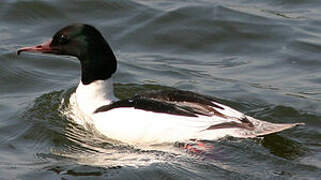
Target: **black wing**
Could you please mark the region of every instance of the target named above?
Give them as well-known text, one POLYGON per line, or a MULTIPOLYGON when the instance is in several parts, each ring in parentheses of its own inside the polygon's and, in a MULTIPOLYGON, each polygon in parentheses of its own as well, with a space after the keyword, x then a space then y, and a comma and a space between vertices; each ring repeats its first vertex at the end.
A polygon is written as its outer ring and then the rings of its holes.
POLYGON ((161 91, 151 91, 141 94, 137 95, 132 98, 119 101, 112 103, 113 104, 103 106, 98 108, 94 113, 102 112, 110 110, 114 108, 127 107, 132 107, 143 110, 169 114, 187 116, 192 117, 196 117, 199 115, 209 116, 216 115, 225 117, 224 115, 215 110, 215 108, 224 109, 224 108, 213 103, 214 99, 210 97, 202 95, 197 94, 189 91, 175 90, 163 90, 161 91))
POLYGON ((219 116, 225 118, 231 118, 235 120, 239 120, 239 122, 227 122, 214 125, 210 126, 204 130, 211 130, 225 128, 242 128, 250 130, 254 129, 253 123, 242 113, 236 116, 231 116, 224 113, 224 109, 225 110, 231 111, 231 108, 225 107, 225 108, 215 103, 215 99, 211 97, 202 95, 188 91, 176 90, 163 90, 159 91, 149 91, 142 94, 137 95, 130 99, 127 99, 112 103, 112 104, 103 106, 97 109, 95 112, 96 113, 102 112, 110 110, 114 108, 127 107, 133 107, 137 109, 162 113, 192 117, 198 117, 198 115, 209 116, 219 116))
POLYGON ((187 107, 183 107, 177 106, 173 104, 168 103, 146 98, 138 95, 134 97, 133 98, 119 101, 113 103, 109 105, 105 105, 98 108, 95 112, 96 113, 107 111, 115 108, 128 107, 133 107, 137 109, 141 109, 143 110, 169 114, 186 116, 193 117, 197 117, 196 112, 194 112, 192 108, 187 107))
POLYGON ((223 109, 223 107, 221 107, 213 103, 213 101, 215 101, 212 97, 208 96, 201 95, 190 91, 176 90, 162 90, 158 91, 149 91, 145 93, 140 95, 140 96, 157 100, 162 101, 176 103, 183 102, 187 102, 191 103, 200 104, 217 108, 223 109))

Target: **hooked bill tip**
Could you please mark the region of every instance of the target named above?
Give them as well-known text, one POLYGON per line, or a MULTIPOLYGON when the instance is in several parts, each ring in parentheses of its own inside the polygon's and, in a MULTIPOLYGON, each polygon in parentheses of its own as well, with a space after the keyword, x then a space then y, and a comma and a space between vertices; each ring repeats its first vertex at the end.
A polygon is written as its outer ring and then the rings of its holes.
POLYGON ((19 54, 24 50, 18 49, 16 52, 17 55, 21 55, 19 54))

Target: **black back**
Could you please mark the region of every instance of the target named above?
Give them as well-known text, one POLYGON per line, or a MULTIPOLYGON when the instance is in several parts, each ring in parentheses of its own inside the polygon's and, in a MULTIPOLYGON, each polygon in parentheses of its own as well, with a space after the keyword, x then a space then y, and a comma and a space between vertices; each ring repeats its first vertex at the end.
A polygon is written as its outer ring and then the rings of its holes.
POLYGON ((123 100, 107 105, 98 108, 95 112, 96 113, 107 111, 115 108, 128 107, 133 107, 139 109, 161 113, 165 113, 169 114, 187 116, 192 117, 196 117, 199 115, 208 116, 212 116, 213 114, 224 117, 224 115, 219 112, 214 108, 225 109, 213 103, 214 100, 210 97, 197 94, 189 91, 175 90, 163 90, 161 91, 152 91, 146 92, 142 94, 137 95, 132 98, 123 100))

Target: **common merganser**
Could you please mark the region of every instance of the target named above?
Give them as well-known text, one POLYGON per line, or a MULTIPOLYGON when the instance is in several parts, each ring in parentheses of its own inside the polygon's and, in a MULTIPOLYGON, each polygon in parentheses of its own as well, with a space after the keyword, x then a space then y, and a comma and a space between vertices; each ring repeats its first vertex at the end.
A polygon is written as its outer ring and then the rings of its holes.
POLYGON ((128 99, 120 100, 114 96, 113 89, 112 75, 116 72, 117 66, 116 57, 108 44, 102 35, 95 27, 85 24, 73 24, 65 27, 56 33, 49 41, 37 46, 21 48, 17 52, 18 56, 22 51, 39 52, 60 55, 67 55, 76 57, 80 61, 81 67, 81 80, 76 90, 75 95, 77 106, 83 113, 90 117, 91 124, 93 124, 97 131, 109 138, 115 139, 132 145, 139 144, 149 145, 153 144, 179 142, 185 141, 193 139, 200 140, 216 140, 225 136, 230 136, 242 138, 248 138, 260 136, 278 132, 304 123, 275 124, 253 118, 222 104, 215 102, 213 98, 188 91, 174 90, 152 91, 140 94, 128 99))

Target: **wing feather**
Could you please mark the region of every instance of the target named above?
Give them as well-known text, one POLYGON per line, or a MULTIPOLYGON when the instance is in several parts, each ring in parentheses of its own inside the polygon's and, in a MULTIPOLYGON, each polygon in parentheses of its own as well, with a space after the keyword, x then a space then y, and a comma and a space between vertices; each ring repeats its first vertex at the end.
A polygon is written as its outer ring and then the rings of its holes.
POLYGON ((211 116, 215 116, 232 120, 245 121, 249 123, 246 119, 245 115, 235 110, 224 105, 218 103, 214 101, 213 97, 201 95, 193 92, 180 90, 161 90, 159 91, 149 91, 142 94, 138 94, 132 98, 119 101, 98 108, 95 112, 96 113, 107 111, 115 108, 126 107, 132 107, 143 110, 169 114, 186 116, 193 117, 198 117, 199 115, 211 117, 211 116))

